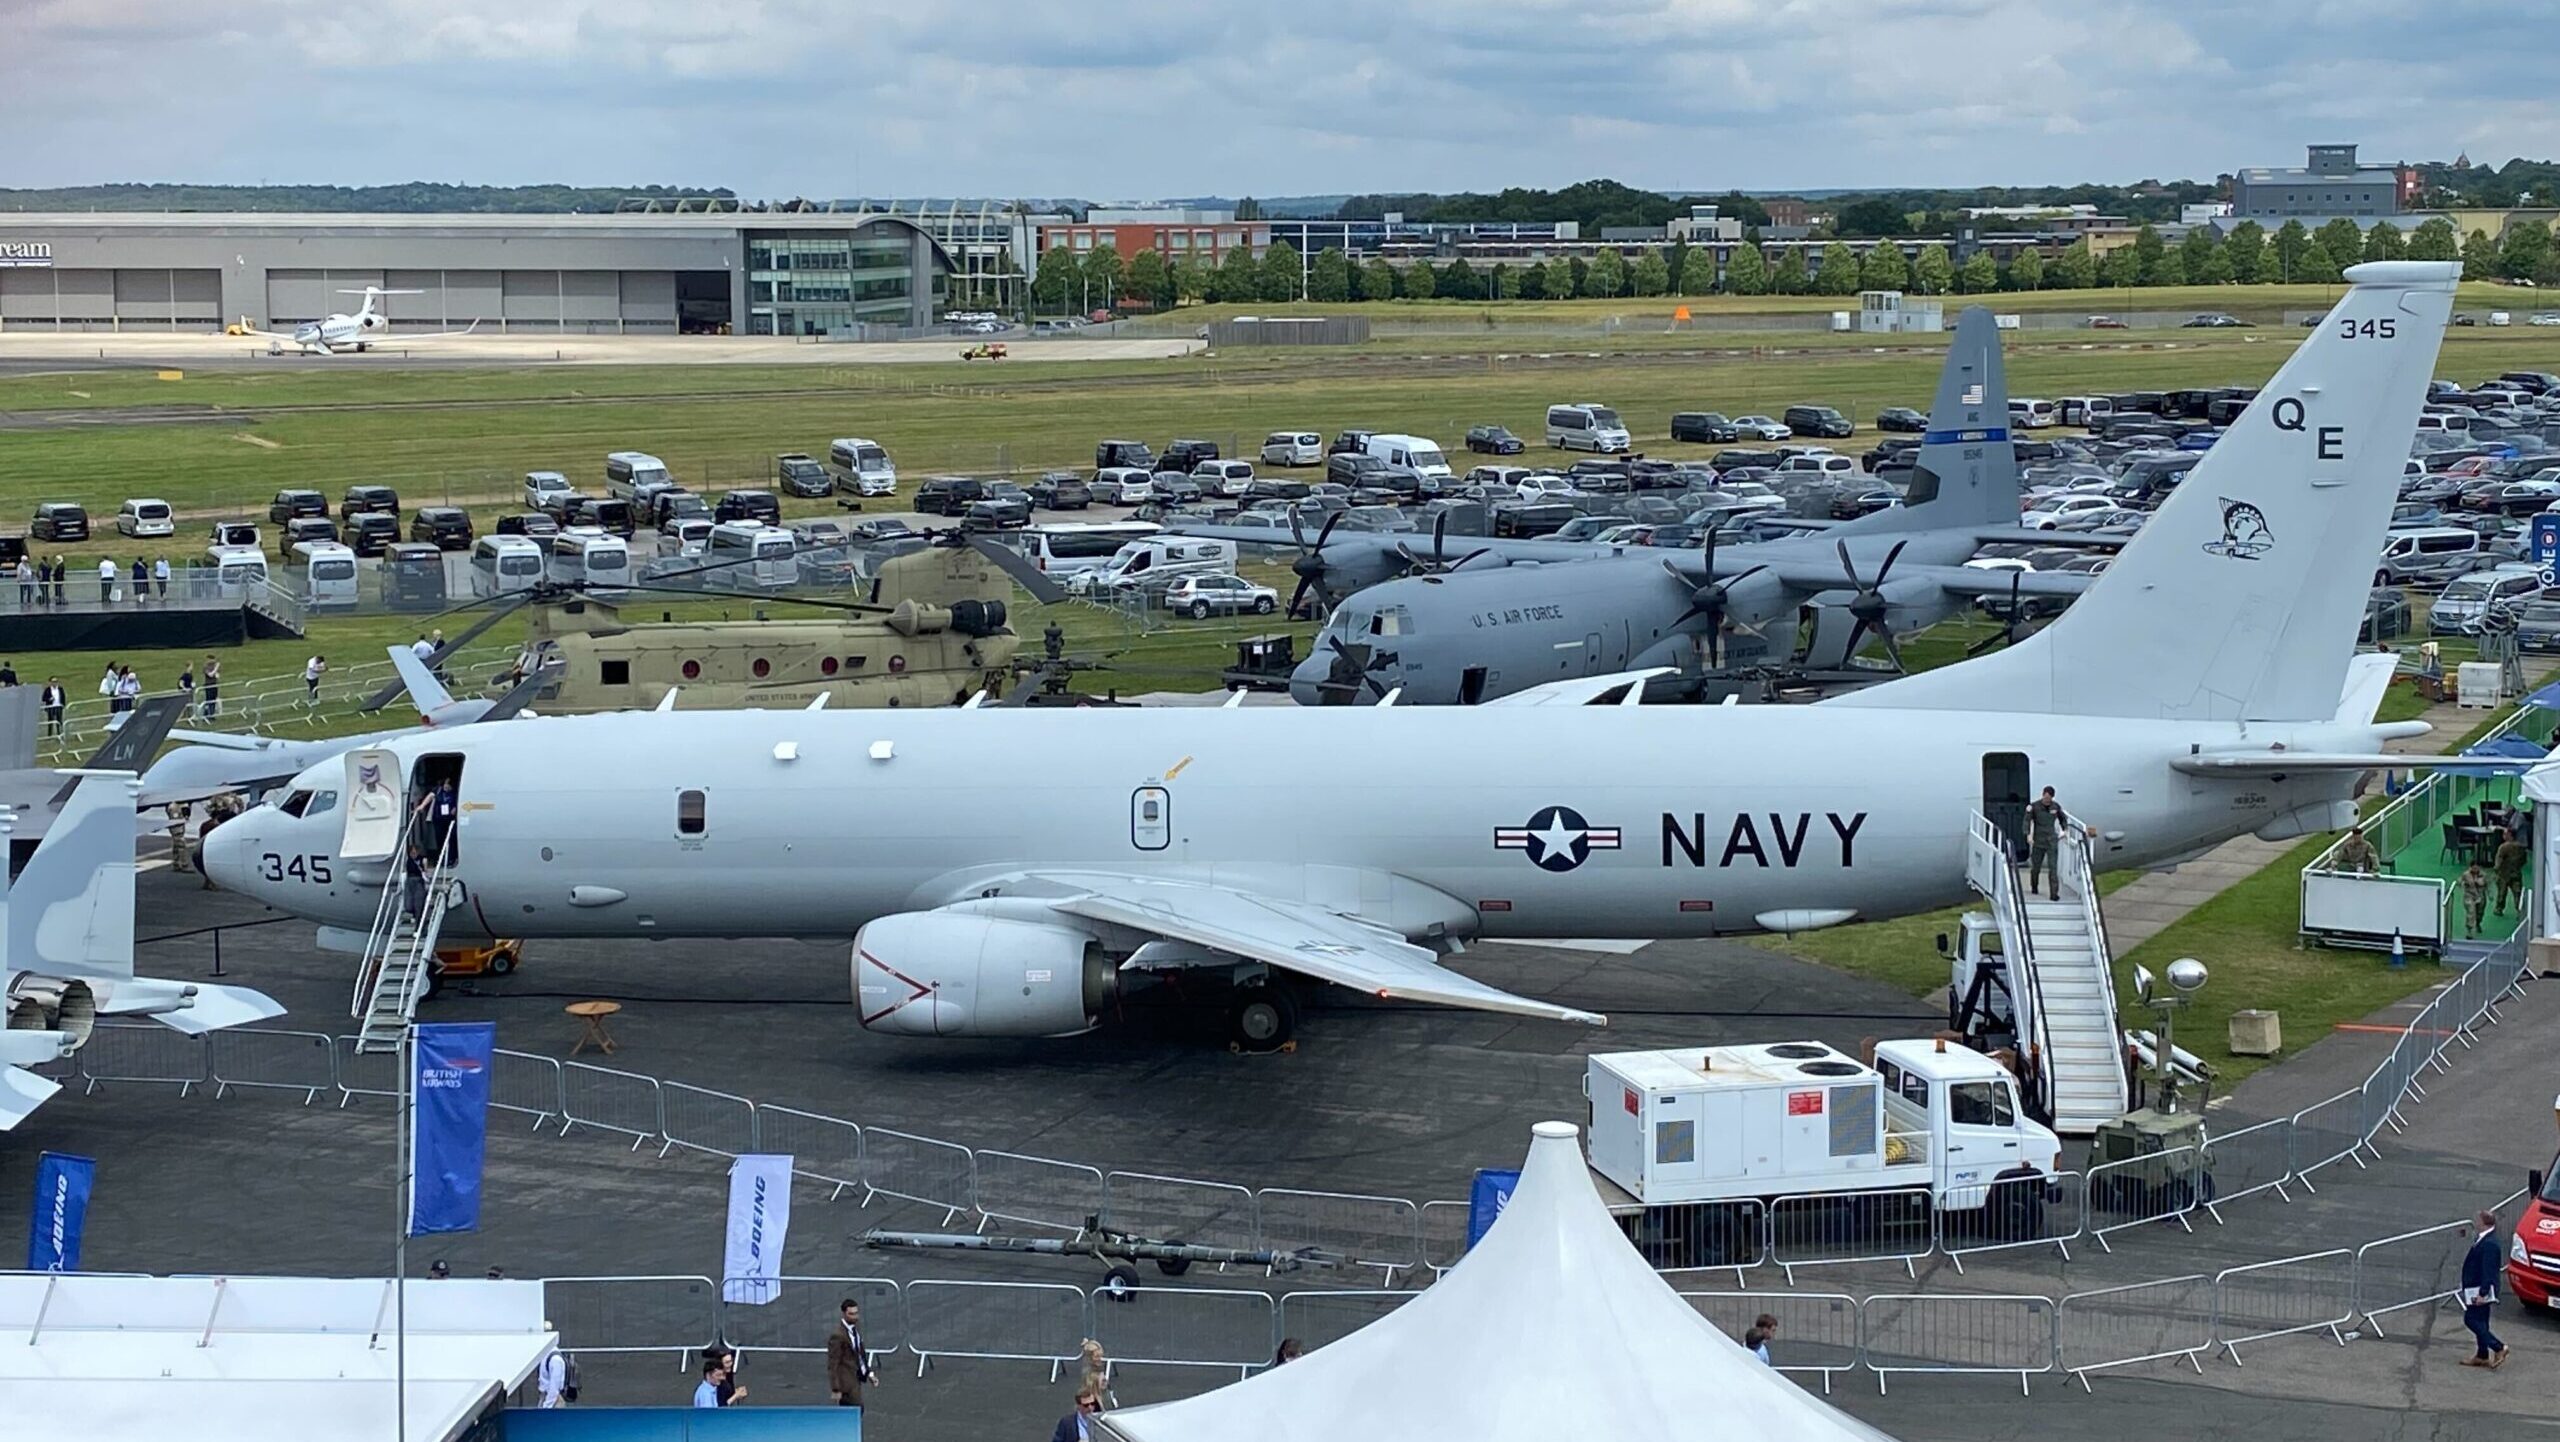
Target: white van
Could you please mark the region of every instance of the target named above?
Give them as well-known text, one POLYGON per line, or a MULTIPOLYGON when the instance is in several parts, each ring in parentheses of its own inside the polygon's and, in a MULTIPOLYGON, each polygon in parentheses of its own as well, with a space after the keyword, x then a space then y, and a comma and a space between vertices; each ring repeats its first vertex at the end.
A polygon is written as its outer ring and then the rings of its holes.
POLYGON ((895 468, 886 450, 876 442, 865 438, 852 437, 835 439, 830 444, 829 459, 831 466, 850 481, 850 487, 857 495, 866 497, 887 496, 894 493, 897 476, 895 468))
POLYGON ((1783 476, 1819 475, 1827 479, 1843 482, 1865 478, 1856 458, 1826 450, 1802 453, 1784 458, 1776 469, 1776 474, 1783 476))
POLYGON ((544 578, 547 563, 542 546, 523 536, 490 536, 477 539, 469 558, 469 584, 473 597, 481 598, 532 588, 544 578))
POLYGON ((1256 478, 1252 463, 1240 460, 1225 459, 1199 462, 1190 475, 1204 490, 1228 498, 1242 498, 1249 494, 1256 478))
POLYGON ((637 500, 676 484, 664 463, 652 455, 635 452, 614 452, 607 455, 605 462, 605 487, 608 495, 628 501, 637 500))
POLYGON ((2382 549, 2373 583, 2377 587, 2412 584, 2440 584, 2481 567, 2492 559, 2477 532, 2461 526, 2411 527, 2390 532, 2382 549))
POLYGON ((115 521, 115 528, 120 535, 133 538, 166 538, 174 535, 174 512, 166 501, 152 498, 134 498, 123 502, 115 521))
POLYGON ((2106 396, 2077 396, 2061 398, 2056 406, 2059 423, 2095 429, 2114 414, 2113 398, 2106 396))
POLYGON ((1017 548, 1041 571, 1055 577, 1069 577, 1108 569, 1127 545, 1158 535, 1160 526, 1145 522, 1054 523, 1003 534, 996 538, 1017 548))
POLYGON ((1263 464, 1284 467, 1299 467, 1319 465, 1324 462, 1324 440, 1320 434, 1311 432, 1275 432, 1268 436, 1261 449, 1260 458, 1263 464))
POLYGON ((1367 436, 1363 443, 1363 452, 1391 465, 1408 469, 1425 478, 1446 481, 1453 479, 1453 472, 1438 444, 1428 438, 1398 433, 1383 433, 1367 436))
POLYGON ((216 544, 207 548, 204 564, 211 572, 213 582, 223 597, 234 598, 253 588, 269 584, 269 571, 266 557, 257 547, 216 544))
POLYGON ((2014 397, 2008 402, 2012 425, 2033 429, 2047 428, 2059 423, 2060 413, 2055 401, 2029 397, 2014 397))
POLYGON ((1546 418, 1546 443, 1554 449, 1585 449, 1600 453, 1624 452, 1631 449, 1631 437, 1619 416, 1612 408, 1594 403, 1573 403, 1550 406, 1546 418))
POLYGON ((548 538, 548 579, 562 584, 585 583, 593 587, 615 587, 629 582, 631 570, 628 548, 623 539, 593 527, 575 527, 548 538))
POLYGON ((309 607, 352 607, 359 602, 356 556, 351 547, 335 542, 297 542, 292 548, 293 564, 302 574, 301 598, 309 607))
POLYGON ((697 557, 706 555, 715 523, 707 517, 696 516, 672 520, 658 530, 657 555, 661 557, 697 557))
POLYGON ((715 584, 773 589, 788 587, 798 581, 797 541, 789 530, 753 522, 730 522, 713 525, 703 554, 706 564, 723 566, 715 584))
POLYGON ((1237 546, 1232 540, 1157 535, 1123 544, 1105 565, 1082 575, 1094 591, 1147 587, 1178 575, 1232 572, 1237 564, 1237 546))

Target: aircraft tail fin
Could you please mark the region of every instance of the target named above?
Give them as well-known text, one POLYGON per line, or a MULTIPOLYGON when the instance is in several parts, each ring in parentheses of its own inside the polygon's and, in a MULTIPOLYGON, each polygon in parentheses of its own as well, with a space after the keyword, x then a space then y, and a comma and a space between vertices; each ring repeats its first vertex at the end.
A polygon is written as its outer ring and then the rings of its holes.
POLYGON ((2350 267, 2347 292, 2092 587, 2052 625, 2004 650, 1841 697, 1833 704, 2197 720, 2330 721, 2339 711, 2376 556, 2386 533, 2408 446, 2448 321, 2459 266, 2449 262, 2387 261, 2350 267))
POLYGON ((128 774, 75 776, 67 798, 17 876, 0 889, 0 958, 8 968, 83 980, 123 981, 133 975, 136 855, 135 778, 128 774))
POLYGON ((2000 332, 1992 311, 1980 305, 1966 307, 1959 316, 1903 505, 1831 528, 1831 534, 1941 528, 2016 527, 2020 513, 2020 473, 2012 438, 2000 332))
POLYGON ((36 766, 40 719, 40 688, 22 685, 0 689, 0 770, 30 769, 36 766))
POLYGON ((140 772, 145 770, 169 735, 184 708, 187 699, 179 695, 163 695, 141 699, 104 744, 82 765, 84 770, 140 772))
POLYGON ((453 705, 455 699, 422 658, 408 647, 395 644, 387 648, 392 663, 421 718, 431 718, 444 709, 453 705))

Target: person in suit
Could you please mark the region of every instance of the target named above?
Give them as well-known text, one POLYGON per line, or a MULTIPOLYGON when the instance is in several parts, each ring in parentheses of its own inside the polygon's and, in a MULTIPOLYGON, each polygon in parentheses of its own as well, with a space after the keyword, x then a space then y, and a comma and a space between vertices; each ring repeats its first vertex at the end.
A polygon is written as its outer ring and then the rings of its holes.
POLYGON ((1074 1411, 1061 1418, 1053 1432, 1051 1442, 1087 1442, 1092 1434, 1092 1418, 1102 1410, 1101 1396, 1096 1390, 1080 1389, 1075 1399, 1074 1411))
POLYGON ((2463 1259, 2458 1297, 2462 1305, 2464 1325, 2474 1334, 2476 1345, 2475 1357, 2464 1360, 2463 1365, 2495 1369, 2503 1365, 2507 1357, 2507 1347, 2489 1328, 2497 1297, 2497 1284, 2504 1257, 2497 1234, 2497 1218, 2493 1212, 2483 1211, 2477 1214, 2478 1235, 2463 1259))
POLYGON ((836 1405, 858 1407, 862 1405, 862 1388, 867 1384, 877 1385, 877 1379, 860 1332, 860 1305, 856 1299, 846 1298, 841 1302, 838 1322, 830 1331, 826 1348, 827 1383, 831 1398, 836 1405))

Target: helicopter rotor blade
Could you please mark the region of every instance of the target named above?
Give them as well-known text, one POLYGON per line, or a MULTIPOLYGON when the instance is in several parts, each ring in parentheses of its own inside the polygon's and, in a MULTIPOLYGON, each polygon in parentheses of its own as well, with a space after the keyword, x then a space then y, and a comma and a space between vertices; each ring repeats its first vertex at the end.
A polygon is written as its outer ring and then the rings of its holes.
POLYGON ((969 534, 964 538, 967 545, 1002 570, 1042 605, 1055 605, 1065 600, 1068 593, 1019 551, 979 534, 969 534))

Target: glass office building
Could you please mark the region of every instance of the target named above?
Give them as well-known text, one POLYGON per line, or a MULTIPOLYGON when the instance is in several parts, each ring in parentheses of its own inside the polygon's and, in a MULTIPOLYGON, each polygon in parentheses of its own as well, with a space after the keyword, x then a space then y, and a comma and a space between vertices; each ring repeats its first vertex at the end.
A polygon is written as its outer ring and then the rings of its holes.
POLYGON ((747 334, 818 335, 861 331, 865 327, 904 327, 913 324, 921 297, 925 316, 938 316, 944 306, 947 274, 930 239, 906 225, 872 225, 837 231, 748 232, 747 334))

